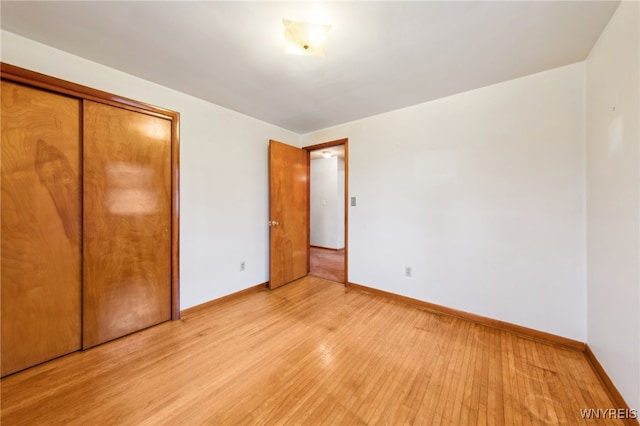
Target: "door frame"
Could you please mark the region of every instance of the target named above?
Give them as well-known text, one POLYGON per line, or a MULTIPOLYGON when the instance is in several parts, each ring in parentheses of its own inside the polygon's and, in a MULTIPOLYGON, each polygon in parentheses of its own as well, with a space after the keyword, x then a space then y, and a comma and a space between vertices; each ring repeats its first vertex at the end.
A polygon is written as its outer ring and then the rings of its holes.
POLYGON ((5 63, 0 61, 0 78, 9 81, 77 98, 81 100, 89 100, 166 119, 171 122, 171 251, 171 275, 170 279, 171 291, 171 320, 180 320, 179 283, 179 153, 179 129, 180 113, 130 99, 50 76, 5 63))
MULTIPOLYGON (((310 179, 310 152, 336 146, 344 146, 344 164, 345 173, 344 182, 344 240, 345 244, 344 253, 344 283, 345 287, 349 287, 348 270, 348 247, 349 249, 348 236, 349 196, 348 186, 349 178, 349 144, 348 137, 327 142, 304 147, 302 149, 306 150, 308 154, 308 173, 307 178, 309 183, 308 188, 309 193, 308 198, 309 202, 307 207, 308 209, 308 216, 310 219, 310 188, 311 184, 310 179)), ((308 242, 308 246, 310 246, 310 232, 311 222, 309 219, 308 242)), ((310 272, 310 265, 309 254, 307 261, 307 271, 310 272)))

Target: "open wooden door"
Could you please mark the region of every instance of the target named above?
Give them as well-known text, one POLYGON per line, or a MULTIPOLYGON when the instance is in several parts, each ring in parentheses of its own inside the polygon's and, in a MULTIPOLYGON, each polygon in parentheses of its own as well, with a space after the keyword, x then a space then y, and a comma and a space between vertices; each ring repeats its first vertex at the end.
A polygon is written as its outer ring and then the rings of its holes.
POLYGON ((302 149, 271 140, 269 146, 270 234, 270 278, 269 285, 270 289, 274 289, 304 276, 308 273, 309 227, 308 152, 302 149))

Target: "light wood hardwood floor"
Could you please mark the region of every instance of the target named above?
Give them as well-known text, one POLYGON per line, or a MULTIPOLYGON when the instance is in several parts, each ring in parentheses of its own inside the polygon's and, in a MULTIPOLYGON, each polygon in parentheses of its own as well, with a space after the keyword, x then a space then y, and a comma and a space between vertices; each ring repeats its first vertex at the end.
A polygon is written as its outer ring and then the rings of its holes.
POLYGON ((1 425, 70 424, 166 425, 229 424, 432 424, 455 425, 478 424, 516 425, 571 424, 623 424, 619 421, 583 422, 579 409, 614 407, 582 352, 533 341, 499 330, 424 311, 387 298, 355 290, 346 290, 342 285, 311 276, 273 291, 256 291, 132 335, 25 370, 1 380, 1 425))

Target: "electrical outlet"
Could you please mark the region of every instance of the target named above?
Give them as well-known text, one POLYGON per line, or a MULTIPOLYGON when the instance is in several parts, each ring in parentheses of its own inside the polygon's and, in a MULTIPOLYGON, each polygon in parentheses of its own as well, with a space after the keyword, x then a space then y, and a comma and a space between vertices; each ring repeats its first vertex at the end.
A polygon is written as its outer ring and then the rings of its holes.
POLYGON ((408 277, 412 277, 412 268, 410 266, 406 266, 405 269, 405 276, 408 277))
POLYGON ((241 261, 240 264, 240 271, 245 271, 246 268, 245 261, 241 261))

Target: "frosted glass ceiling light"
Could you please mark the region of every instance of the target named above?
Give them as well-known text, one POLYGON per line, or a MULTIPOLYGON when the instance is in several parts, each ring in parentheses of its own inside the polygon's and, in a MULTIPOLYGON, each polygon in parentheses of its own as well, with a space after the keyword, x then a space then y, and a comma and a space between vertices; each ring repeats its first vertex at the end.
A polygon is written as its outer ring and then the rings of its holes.
POLYGON ((305 22, 294 21, 283 19, 285 43, 285 53, 312 56, 324 56, 324 49, 330 25, 326 24, 316 24, 305 22))
POLYGON ((332 155, 333 154, 329 151, 323 151, 322 154, 324 158, 330 158, 332 155))

